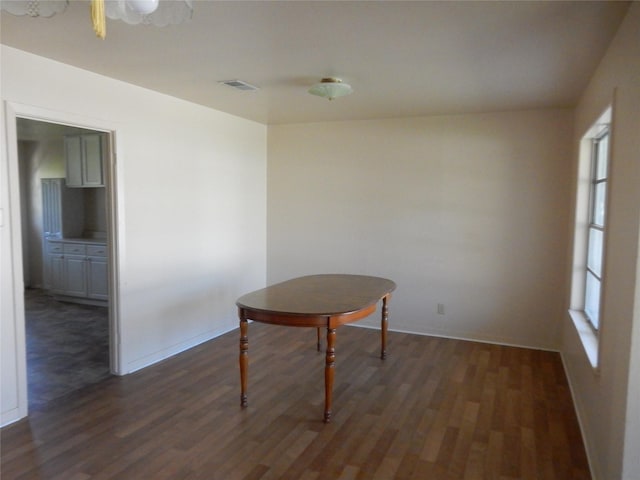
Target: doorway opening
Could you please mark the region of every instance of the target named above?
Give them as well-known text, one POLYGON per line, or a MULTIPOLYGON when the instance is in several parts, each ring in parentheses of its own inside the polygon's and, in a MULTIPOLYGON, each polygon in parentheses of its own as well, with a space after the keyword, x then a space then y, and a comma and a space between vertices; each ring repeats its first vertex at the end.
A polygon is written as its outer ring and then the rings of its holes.
POLYGON ((111 181, 112 133, 36 119, 16 117, 16 123, 23 264, 28 411, 32 411, 72 392, 108 378, 114 370, 114 325, 112 285, 109 272, 114 270, 113 247, 114 230, 111 181))

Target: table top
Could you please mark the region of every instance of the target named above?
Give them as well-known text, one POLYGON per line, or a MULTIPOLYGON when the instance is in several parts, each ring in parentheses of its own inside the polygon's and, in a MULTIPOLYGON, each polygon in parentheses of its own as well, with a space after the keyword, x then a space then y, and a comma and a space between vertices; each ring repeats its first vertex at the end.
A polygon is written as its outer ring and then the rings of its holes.
POLYGON ((376 303, 382 298, 395 290, 396 284, 392 281, 384 278, 369 276, 341 274, 321 274, 296 278, 249 293, 239 298, 236 303, 238 307, 255 311, 268 312, 276 312, 289 315, 340 315, 361 310, 376 303))

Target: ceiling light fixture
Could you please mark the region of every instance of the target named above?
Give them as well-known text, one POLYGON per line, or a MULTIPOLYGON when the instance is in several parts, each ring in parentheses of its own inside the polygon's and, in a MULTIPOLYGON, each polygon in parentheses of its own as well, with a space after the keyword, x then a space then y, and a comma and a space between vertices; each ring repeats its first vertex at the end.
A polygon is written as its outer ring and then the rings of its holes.
POLYGON ((335 98, 351 94, 353 91, 352 87, 347 83, 343 83, 341 79, 332 77, 331 77, 321 79, 321 82, 315 84, 307 91, 311 94, 319 96, 331 100, 335 98))
POLYGON ((2 0, 0 3, 0 9, 6 11, 9 13, 17 16, 28 15, 32 17, 50 17, 58 13, 64 12, 68 4, 68 0, 2 0))
POLYGON ((193 12, 193 0, 105 0, 105 13, 108 18, 117 20, 121 20, 131 25, 142 24, 148 25, 163 26, 182 23, 191 19, 193 12))
MULTIPOLYGON (((193 0, 91 0, 91 19, 97 36, 104 39, 106 35, 106 17, 116 20, 121 20, 132 25, 140 24, 153 25, 162 27, 171 24, 178 24, 190 20, 193 14, 193 0)), ((69 4, 69 0, 0 0, 0 9, 16 16, 28 15, 32 17, 50 17, 58 13, 64 12, 69 4)))
POLYGON ((159 0, 127 0, 126 3, 130 8, 139 13, 145 15, 151 14, 157 9, 159 4, 159 0))

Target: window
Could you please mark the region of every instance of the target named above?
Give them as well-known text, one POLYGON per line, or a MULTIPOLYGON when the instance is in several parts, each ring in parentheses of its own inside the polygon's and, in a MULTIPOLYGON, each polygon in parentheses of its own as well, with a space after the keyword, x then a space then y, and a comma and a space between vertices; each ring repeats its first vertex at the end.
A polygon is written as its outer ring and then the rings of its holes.
POLYGON ((594 330, 599 330, 602 276, 603 243, 606 215, 606 203, 608 160, 609 127, 605 126, 592 141, 592 153, 591 170, 589 219, 585 277, 584 312, 587 319, 594 330))
POLYGON ((580 144, 579 155, 573 261, 570 307, 569 312, 593 369, 598 368, 598 356, 599 336, 602 326, 602 295, 604 283, 604 265, 607 217, 607 201, 609 186, 609 166, 611 127, 611 108, 608 108, 583 137, 580 144))

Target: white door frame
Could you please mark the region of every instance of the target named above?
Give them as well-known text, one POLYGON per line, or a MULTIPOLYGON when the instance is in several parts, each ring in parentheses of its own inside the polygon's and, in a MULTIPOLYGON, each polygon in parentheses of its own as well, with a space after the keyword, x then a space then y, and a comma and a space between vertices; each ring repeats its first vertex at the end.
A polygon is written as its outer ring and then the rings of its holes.
POLYGON ((24 416, 28 413, 26 352, 23 266, 19 167, 16 119, 22 118, 77 127, 109 133, 110 145, 105 172, 106 176, 107 214, 108 230, 107 235, 109 267, 109 327, 110 369, 113 374, 121 375, 123 362, 121 356, 120 300, 119 279, 123 232, 123 224, 119 221, 122 209, 118 209, 118 186, 120 181, 117 168, 118 147, 116 141, 117 124, 94 118, 7 101, 5 102, 9 197, 10 201, 8 219, 11 225, 13 285, 14 312, 18 390, 18 411, 24 416))

